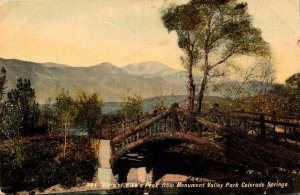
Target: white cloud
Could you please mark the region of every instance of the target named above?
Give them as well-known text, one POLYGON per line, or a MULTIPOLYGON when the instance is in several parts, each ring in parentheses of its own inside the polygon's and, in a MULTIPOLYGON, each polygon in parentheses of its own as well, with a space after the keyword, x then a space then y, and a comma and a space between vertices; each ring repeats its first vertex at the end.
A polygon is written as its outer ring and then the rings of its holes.
POLYGON ((119 28, 121 27, 116 24, 109 21, 105 21, 104 23, 113 27, 116 28, 121 29, 119 28))

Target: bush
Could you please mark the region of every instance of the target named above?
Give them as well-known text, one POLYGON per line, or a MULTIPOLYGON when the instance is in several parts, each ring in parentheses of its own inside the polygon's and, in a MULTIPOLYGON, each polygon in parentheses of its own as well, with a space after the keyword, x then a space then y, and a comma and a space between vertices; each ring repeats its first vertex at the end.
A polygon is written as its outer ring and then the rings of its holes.
POLYGON ((286 97, 271 95, 267 96, 256 96, 252 97, 248 103, 247 108, 250 112, 256 112, 266 114, 285 115, 292 115, 292 113, 289 107, 289 97, 286 97))
POLYGON ((141 96, 135 95, 136 96, 132 97, 129 96, 126 101, 121 104, 121 109, 119 110, 119 114, 126 120, 133 118, 139 117, 139 116, 143 115, 143 105, 142 107, 143 100, 141 96))
POLYGON ((68 152, 65 158, 62 157, 62 149, 63 139, 47 140, 38 141, 25 143, 25 142, 17 143, 18 152, 14 152, 8 147, 1 147, 0 152, 0 170, 1 174, 0 181, 0 185, 2 190, 7 193, 13 193, 18 191, 38 189, 42 190, 56 184, 61 184, 62 186, 69 187, 74 186, 80 182, 91 181, 95 175, 97 160, 94 152, 87 138, 77 137, 72 137, 70 140, 68 152))

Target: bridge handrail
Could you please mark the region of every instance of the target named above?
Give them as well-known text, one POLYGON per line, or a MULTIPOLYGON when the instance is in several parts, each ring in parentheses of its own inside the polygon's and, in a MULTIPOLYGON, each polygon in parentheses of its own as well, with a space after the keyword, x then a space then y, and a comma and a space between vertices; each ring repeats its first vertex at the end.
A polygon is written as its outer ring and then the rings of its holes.
MULTIPOLYGON (((120 149, 125 145, 132 143, 140 139, 141 140, 149 136, 154 135, 158 133, 166 133, 175 130, 179 123, 178 118, 176 114, 176 110, 175 110, 178 106, 178 104, 173 104, 171 107, 158 115, 151 119, 143 122, 132 129, 127 131, 124 133, 113 138, 111 142, 111 144, 113 151, 120 149)), ((176 130, 180 131, 182 130, 178 129, 176 130)))
POLYGON ((170 108, 157 115, 153 118, 149 120, 145 121, 142 123, 138 125, 134 128, 120 135, 118 135, 112 139, 112 144, 114 144, 120 141, 121 140, 125 139, 127 137, 132 135, 149 126, 157 121, 161 120, 160 119, 165 117, 172 113, 173 110, 170 108))
POLYGON ((199 116, 207 120, 230 127, 235 129, 241 133, 246 135, 252 132, 252 136, 256 135, 258 137, 265 140, 270 140, 274 141, 280 139, 287 141, 288 140, 292 140, 298 144, 300 141, 300 123, 294 123, 281 121, 271 120, 265 119, 262 115, 258 117, 240 116, 221 113, 212 112, 210 113, 203 113, 199 116))
POLYGON ((235 110, 228 112, 231 113, 237 113, 242 114, 253 115, 257 116, 264 115, 266 117, 275 118, 282 119, 295 120, 299 120, 300 122, 300 116, 285 116, 281 115, 269 114, 265 114, 257 112, 248 112, 242 111, 235 110))
POLYGON ((150 114, 140 117, 132 119, 126 121, 122 121, 112 125, 107 125, 100 127, 101 131, 100 132, 100 137, 106 139, 112 139, 120 134, 124 133, 130 129, 134 128, 137 125, 158 115, 163 111, 159 112, 158 112, 150 114))
POLYGON ((265 118, 265 115, 255 115, 255 117, 247 115, 232 115, 229 113, 228 112, 226 116, 226 113, 219 113, 213 112, 215 113, 208 112, 206 113, 201 113, 201 116, 210 115, 212 115, 220 117, 236 119, 250 120, 254 122, 259 122, 261 121, 260 117, 263 116, 264 118, 264 122, 267 123, 277 125, 287 126, 300 128, 300 123, 296 123, 287 121, 274 120, 270 120, 267 118, 265 118))
POLYGON ((116 127, 122 124, 132 123, 132 122, 141 120, 149 117, 155 116, 160 113, 152 113, 150 114, 144 115, 142 116, 127 120, 118 122, 113 124, 103 125, 102 128, 111 128, 116 127))
POLYGON ((268 120, 264 120, 266 124, 267 123, 268 123, 276 125, 288 126, 293 127, 300 128, 300 123, 296 123, 284 122, 280 121, 268 120))

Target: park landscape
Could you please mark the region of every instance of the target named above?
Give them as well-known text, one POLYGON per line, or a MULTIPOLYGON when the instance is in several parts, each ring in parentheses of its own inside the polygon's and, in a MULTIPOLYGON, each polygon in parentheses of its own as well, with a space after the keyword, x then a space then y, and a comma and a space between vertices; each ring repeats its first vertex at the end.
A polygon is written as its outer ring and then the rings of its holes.
MULTIPOLYGON (((249 10, 254 3, 232 0, 190 0, 192 1, 164 2, 160 5, 158 21, 166 36, 174 37, 174 48, 167 51, 175 55, 181 67, 175 67, 170 64, 160 62, 157 58, 146 58, 136 63, 130 62, 122 67, 106 61, 99 61, 90 66, 74 66, 63 63, 43 62, 21 59, 22 55, 9 58, 4 56, 14 56, 14 51, 9 55, 3 49, 4 58, 0 58, 0 145, 1 163, 0 189, 6 193, 44 193, 54 193, 53 186, 60 186, 59 192, 67 192, 71 190, 102 190, 106 180, 103 175, 109 175, 109 180, 112 184, 139 183, 181 182, 186 184, 231 183, 264 183, 266 186, 227 189, 209 188, 173 188, 167 189, 160 187, 146 188, 144 184, 135 188, 107 189, 106 193, 123 194, 197 193, 212 194, 241 193, 245 194, 262 193, 288 193, 299 192, 299 183, 300 151, 299 147, 300 131, 300 78, 299 49, 296 38, 293 42, 296 48, 290 56, 296 56, 293 64, 282 64, 291 73, 284 77, 278 70, 278 55, 272 44, 265 40, 264 31, 256 26, 249 10), (268 181, 279 184, 271 188, 267 187, 268 181), (108 160, 105 154, 100 152, 110 150, 108 160), (170 175, 180 181, 169 180, 170 175), (278 183, 288 183, 284 188, 278 183), (143 172, 142 179, 137 172, 143 172), (92 187, 82 187, 92 183, 92 187)), ((26 14, 21 8, 40 6, 29 1, 20 5, 16 2, 7 2, 1 5, 0 13, 10 19, 7 10, 13 12, 12 7, 17 6, 26 14)), ((134 32, 126 35, 138 40, 139 27, 134 32)), ((113 23, 105 21, 104 24, 117 29, 122 28, 113 23)), ((99 1, 97 6, 110 6, 109 2, 99 1)), ((84 9, 91 9, 89 3, 82 3, 84 9)), ((143 12, 144 7, 134 8, 137 13, 143 12)), ((126 5, 138 5, 140 3, 128 1, 126 5)), ((46 17, 65 16, 63 11, 56 15, 46 17)), ((105 43, 107 37, 96 36, 105 43)), ((159 58, 170 58, 166 53, 159 58)), ((123 20, 117 20, 122 27, 123 20)), ((128 28, 133 24, 125 22, 128 28)), ((146 53, 155 52, 146 49, 146 53)), ((143 55, 144 50, 138 48, 143 55)))

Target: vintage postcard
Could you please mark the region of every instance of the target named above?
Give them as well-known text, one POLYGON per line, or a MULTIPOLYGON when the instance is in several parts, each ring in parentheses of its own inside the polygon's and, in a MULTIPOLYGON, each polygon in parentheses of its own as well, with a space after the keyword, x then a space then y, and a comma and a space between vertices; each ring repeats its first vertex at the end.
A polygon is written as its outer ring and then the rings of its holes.
POLYGON ((226 194, 300 194, 300 0, 0 0, 0 194, 226 194))

